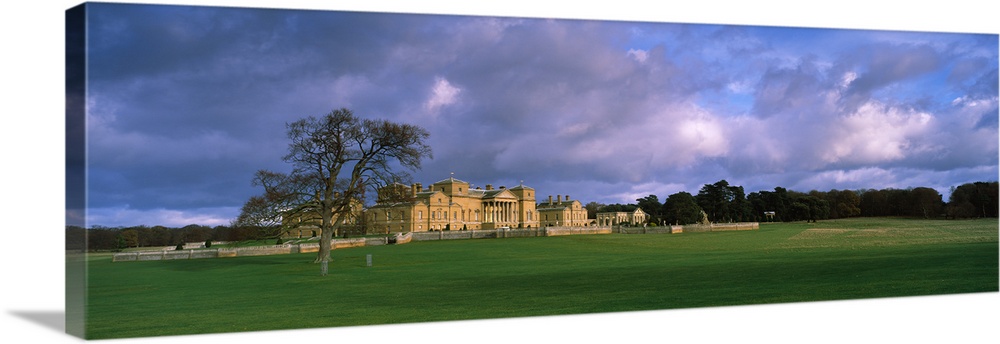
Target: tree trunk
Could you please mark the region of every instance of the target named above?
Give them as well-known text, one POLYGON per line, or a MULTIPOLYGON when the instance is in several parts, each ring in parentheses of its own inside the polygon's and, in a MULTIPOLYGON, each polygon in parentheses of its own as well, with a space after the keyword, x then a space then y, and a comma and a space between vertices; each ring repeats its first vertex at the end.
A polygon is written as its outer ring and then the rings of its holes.
POLYGON ((334 234, 343 222, 344 221, 338 218, 337 222, 331 224, 332 220, 324 219, 322 227, 322 231, 320 241, 320 245, 317 257, 314 263, 320 263, 321 267, 321 275, 326 277, 328 270, 329 262, 331 261, 330 254, 333 248, 332 242, 334 234))
POLYGON ((321 233, 319 249, 315 263, 321 263, 322 275, 326 275, 326 269, 330 260, 330 255, 332 248, 332 240, 334 232, 332 229, 331 220, 332 216, 328 214, 323 214, 323 219, 321 225, 321 233))
POLYGON ((330 258, 330 254, 332 249, 332 243, 333 231, 328 228, 322 231, 321 234, 319 249, 317 257, 313 263, 320 263, 329 262, 330 258))

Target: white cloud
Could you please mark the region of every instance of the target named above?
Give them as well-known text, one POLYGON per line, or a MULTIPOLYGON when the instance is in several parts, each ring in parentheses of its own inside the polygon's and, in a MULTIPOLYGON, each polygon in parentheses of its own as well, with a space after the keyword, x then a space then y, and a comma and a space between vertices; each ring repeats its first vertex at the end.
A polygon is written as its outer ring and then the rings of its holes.
POLYGON ((858 77, 857 73, 853 72, 847 72, 842 76, 840 85, 841 89, 845 89, 849 87, 852 82, 858 78, 858 77))
POLYGON ((725 155, 728 151, 728 141, 727 136, 723 129, 722 123, 717 119, 704 114, 699 114, 683 120, 677 124, 675 133, 680 140, 678 143, 682 151, 686 151, 689 154, 688 158, 705 157, 715 157, 725 155))
POLYGON ((927 113, 891 107, 871 100, 859 108, 856 112, 831 123, 830 135, 827 140, 825 150, 819 154, 823 162, 831 164, 842 162, 871 164, 895 161, 902 159, 919 148, 921 136, 931 129, 933 116, 927 113))
POLYGON ((754 89, 751 80, 741 80, 739 81, 734 81, 727 84, 726 89, 733 93, 740 94, 748 94, 752 93, 754 89))
POLYGON ((435 114, 439 111, 441 107, 453 104, 457 101, 457 97, 461 93, 461 89, 454 86, 445 78, 438 77, 431 91, 431 95, 424 105, 425 110, 431 114, 435 114))
POLYGON ((896 181, 897 176, 890 170, 876 167, 867 167, 863 168, 850 170, 835 170, 819 172, 803 180, 798 184, 814 188, 821 185, 836 185, 843 189, 851 189, 874 185, 887 185, 878 187, 881 188, 891 187, 896 181))
POLYGON ((642 63, 646 61, 648 57, 648 51, 639 49, 630 49, 627 53, 627 55, 639 62, 642 63))
POLYGON ((635 203, 637 199, 652 195, 656 195, 660 203, 665 201, 668 195, 687 190, 685 185, 677 183, 647 182, 645 183, 630 185, 619 185, 619 190, 626 188, 620 192, 610 195, 609 198, 625 204, 631 203, 635 203))
POLYGON ((208 226, 228 225, 232 219, 238 215, 239 207, 220 207, 177 210, 160 208, 143 210, 131 208, 127 205, 117 207, 87 208, 87 218, 88 226, 99 225, 109 227, 143 225, 153 226, 158 225, 169 227, 181 227, 191 224, 196 224, 208 226))
POLYGON ((953 100, 951 104, 957 108, 957 119, 964 127, 973 127, 981 120, 984 113, 995 112, 998 107, 998 97, 980 98, 978 99, 966 96, 962 96, 953 100))

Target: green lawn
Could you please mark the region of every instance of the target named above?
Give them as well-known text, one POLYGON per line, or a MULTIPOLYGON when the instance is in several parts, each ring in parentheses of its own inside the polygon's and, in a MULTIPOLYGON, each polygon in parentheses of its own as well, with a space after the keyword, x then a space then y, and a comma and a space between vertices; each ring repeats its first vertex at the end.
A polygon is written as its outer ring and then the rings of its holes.
POLYGON ((846 299, 998 291, 998 220, 934 221, 885 218, 865 218, 812 223, 764 224, 756 231, 631 235, 589 235, 537 238, 438 241, 334 250, 330 276, 319 276, 319 266, 312 263, 315 253, 256 257, 111 263, 109 255, 93 256, 89 262, 87 335, 90 339, 471 319, 846 299), (366 267, 365 255, 373 254, 374 267, 366 267))

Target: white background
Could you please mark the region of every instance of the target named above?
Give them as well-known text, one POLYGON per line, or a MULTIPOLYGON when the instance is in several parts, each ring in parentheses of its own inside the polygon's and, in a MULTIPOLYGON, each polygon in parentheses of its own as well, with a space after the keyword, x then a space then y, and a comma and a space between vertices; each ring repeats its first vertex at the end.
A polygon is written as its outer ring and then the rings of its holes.
MULTIPOLYGON (((115 343, 269 343, 289 341, 388 343, 408 342, 423 343, 517 343, 551 341, 573 343, 664 342, 812 342, 827 343, 858 342, 995 342, 1000 318, 1000 292, 941 296, 603 314, 359 327, 114 340, 115 343)), ((2 215, 0 243, 3 309, 0 313, 0 334, 7 343, 33 342, 58 343, 79 341, 63 333, 64 293, 63 243, 64 171, 64 11, 80 3, 68 1, 26 2, 6 2, 0 13, 2 95, 0 99, 3 175, 0 191, 2 215)), ((940 1, 920 4, 884 1, 803 2, 799 1, 687 1, 682 5, 652 5, 648 0, 620 0, 567 6, 554 1, 509 0, 490 4, 456 1, 350 1, 331 4, 306 1, 215 1, 130 1, 134 3, 150 3, 397 12, 652 21, 987 33, 1000 33, 995 9, 980 0, 940 1)))

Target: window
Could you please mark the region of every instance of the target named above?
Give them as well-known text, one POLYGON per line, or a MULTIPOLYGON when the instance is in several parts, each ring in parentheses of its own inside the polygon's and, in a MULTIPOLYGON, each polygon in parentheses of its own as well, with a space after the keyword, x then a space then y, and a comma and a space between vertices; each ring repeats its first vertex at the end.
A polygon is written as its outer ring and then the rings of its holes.
POLYGON ((418 211, 418 219, 421 220, 423 219, 423 213, 422 211, 418 211))

